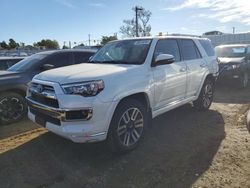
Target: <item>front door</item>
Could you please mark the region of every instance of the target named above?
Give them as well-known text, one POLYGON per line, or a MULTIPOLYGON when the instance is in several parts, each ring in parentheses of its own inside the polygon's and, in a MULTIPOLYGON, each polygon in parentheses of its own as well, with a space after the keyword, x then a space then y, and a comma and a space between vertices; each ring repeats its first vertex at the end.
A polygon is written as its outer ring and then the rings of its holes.
POLYGON ((179 101, 185 98, 186 89, 187 73, 187 68, 185 62, 179 61, 181 60, 180 55, 178 44, 175 39, 160 39, 156 45, 154 55, 154 59, 160 54, 170 54, 174 56, 175 62, 171 64, 167 65, 161 65, 154 67, 152 67, 153 71, 155 94, 154 102, 155 102, 154 110, 158 110, 167 106, 171 103, 179 101))

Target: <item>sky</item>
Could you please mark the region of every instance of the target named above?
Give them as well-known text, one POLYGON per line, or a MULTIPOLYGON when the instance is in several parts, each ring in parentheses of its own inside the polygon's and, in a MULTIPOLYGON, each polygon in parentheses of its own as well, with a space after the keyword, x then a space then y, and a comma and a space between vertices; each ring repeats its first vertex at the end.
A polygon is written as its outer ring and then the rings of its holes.
POLYGON ((250 0, 132 0, 39 0, 0 0, 0 41, 8 41, 9 38, 13 38, 18 42, 23 42, 26 44, 31 44, 45 38, 57 40, 62 47, 64 41, 71 41, 73 46, 74 42, 78 44, 83 42, 87 43, 89 33, 93 45, 93 40, 100 40, 102 36, 108 36, 118 32, 119 39, 123 36, 119 33, 119 29, 123 24, 122 20, 134 18, 135 14, 131 8, 137 5, 153 12, 149 22, 152 28, 151 33, 153 36, 161 32, 165 34, 178 33, 200 35, 205 32, 213 30, 217 30, 228 33, 232 33, 234 26, 236 33, 250 31, 250 0))

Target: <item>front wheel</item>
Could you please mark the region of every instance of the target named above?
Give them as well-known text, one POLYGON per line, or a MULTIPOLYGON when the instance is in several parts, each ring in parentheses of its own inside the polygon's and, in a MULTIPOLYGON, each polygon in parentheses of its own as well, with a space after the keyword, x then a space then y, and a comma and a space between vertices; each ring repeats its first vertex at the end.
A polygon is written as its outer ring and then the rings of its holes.
POLYGON ((209 79, 206 79, 204 83, 198 98, 197 100, 193 102, 194 107, 199 110, 205 110, 209 109, 210 105, 211 106, 213 99, 214 90, 214 86, 213 82, 209 79))
POLYGON ((27 112, 27 106, 24 98, 20 95, 16 93, 10 92, 6 93, 2 93, 0 96, 0 123, 6 125, 4 124, 8 124, 16 122, 20 120, 26 116, 27 112))
POLYGON ((109 143, 113 151, 120 152, 124 152, 132 150, 138 145, 142 138, 144 134, 147 123, 147 119, 146 114, 147 114, 145 106, 138 101, 134 99, 129 99, 122 101, 118 106, 113 116, 110 126, 109 135, 108 137, 109 143))

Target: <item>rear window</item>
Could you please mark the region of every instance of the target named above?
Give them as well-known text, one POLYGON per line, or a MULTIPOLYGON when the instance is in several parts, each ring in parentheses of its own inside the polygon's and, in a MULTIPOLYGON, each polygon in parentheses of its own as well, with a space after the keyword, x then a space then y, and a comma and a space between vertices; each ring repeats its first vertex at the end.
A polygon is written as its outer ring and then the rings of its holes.
POLYGON ((203 47, 205 51, 208 56, 215 56, 215 52, 213 47, 211 43, 207 40, 201 40, 199 41, 202 46, 203 47))

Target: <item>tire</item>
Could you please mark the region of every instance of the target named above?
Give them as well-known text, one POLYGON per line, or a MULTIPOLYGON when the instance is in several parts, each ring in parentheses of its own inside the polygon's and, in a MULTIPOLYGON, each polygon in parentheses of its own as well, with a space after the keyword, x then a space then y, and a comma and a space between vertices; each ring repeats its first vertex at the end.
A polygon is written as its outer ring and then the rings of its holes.
POLYGON ((245 88, 248 86, 249 77, 247 72, 246 72, 242 74, 240 78, 240 88, 244 89, 245 88))
POLYGON ((145 133, 146 127, 148 122, 147 113, 145 106, 138 101, 134 99, 128 99, 126 100, 121 102, 117 107, 114 113, 110 126, 108 136, 108 142, 110 147, 112 151, 120 153, 122 153, 130 151, 136 148, 142 139, 145 133))
POLYGON ((0 123, 4 125, 14 123, 19 121, 24 118, 27 114, 27 105, 25 99, 19 94, 12 92, 7 92, 0 94, 0 123))
POLYGON ((193 102, 194 107, 199 110, 206 111, 204 110, 208 110, 211 105, 213 100, 214 90, 214 84, 210 79, 206 79, 203 85, 198 98, 197 100, 193 102))

